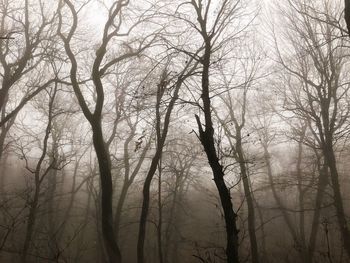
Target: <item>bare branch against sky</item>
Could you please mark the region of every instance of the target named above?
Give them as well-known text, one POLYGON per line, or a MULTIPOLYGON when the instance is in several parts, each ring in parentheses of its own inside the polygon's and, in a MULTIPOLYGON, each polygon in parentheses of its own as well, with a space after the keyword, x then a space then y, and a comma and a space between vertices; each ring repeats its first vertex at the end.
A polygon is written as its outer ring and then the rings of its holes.
POLYGON ((0 262, 113 263, 347 263, 350 259, 350 0, 77 0, 0 0, 0 262))

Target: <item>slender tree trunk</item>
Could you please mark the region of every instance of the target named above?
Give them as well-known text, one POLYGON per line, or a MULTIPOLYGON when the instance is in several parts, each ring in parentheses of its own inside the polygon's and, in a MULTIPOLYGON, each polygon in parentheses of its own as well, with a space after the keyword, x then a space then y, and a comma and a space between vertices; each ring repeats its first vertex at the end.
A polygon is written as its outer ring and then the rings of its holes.
POLYGON ((161 154, 161 150, 157 150, 157 151, 154 157, 153 157, 151 165, 148 173, 145 180, 143 190, 143 197, 142 208, 141 212, 139 230, 137 248, 137 262, 139 263, 143 263, 144 261, 144 245, 146 233, 146 226, 150 201, 150 188, 154 173, 156 172, 158 162, 160 158, 161 154))
MULTIPOLYGON (((50 171, 47 176, 47 183, 48 185, 46 194, 47 198, 47 217, 48 235, 47 233, 48 239, 48 254, 51 258, 55 258, 58 252, 57 249, 59 246, 59 241, 56 237, 56 227, 55 223, 58 223, 55 219, 57 214, 55 207, 59 205, 58 200, 53 200, 55 199, 55 195, 57 184, 57 169, 50 171)), ((58 155, 56 139, 52 136, 54 142, 52 146, 53 155, 50 159, 51 164, 58 155)), ((69 220, 66 217, 65 220, 69 220)))
POLYGON ((265 263, 269 262, 268 259, 268 254, 266 246, 265 229, 264 223, 264 219, 263 212, 255 198, 254 197, 255 207, 256 205, 256 210, 258 214, 261 226, 260 225, 261 231, 261 252, 262 256, 260 257, 261 261, 265 263))
MULTIPOLYGON (((136 166, 130 176, 130 169, 129 158, 128 147, 129 143, 132 139, 135 136, 131 135, 126 141, 124 145, 124 163, 125 167, 124 180, 121 191, 118 201, 115 213, 114 222, 116 239, 118 240, 119 236, 121 220, 121 217, 128 192, 130 187, 134 181, 134 180, 140 169, 144 161, 149 148, 151 143, 151 140, 148 141, 138 159, 136 166)), ((136 131, 136 127, 135 125, 135 129, 136 131)))
POLYGON ((178 262, 178 253, 179 245, 178 247, 179 239, 178 230, 181 225, 181 219, 178 212, 178 204, 183 204, 183 196, 186 191, 187 190, 183 188, 189 176, 191 167, 193 160, 189 161, 191 162, 186 162, 183 166, 180 161, 180 171, 175 168, 175 172, 174 176, 176 177, 175 182, 175 186, 173 191, 170 209, 168 217, 167 224, 165 231, 164 250, 164 261, 168 263, 171 262, 175 263, 178 262), (171 257, 168 256, 171 255, 171 257))
MULTIPOLYGON (((129 158, 130 160, 129 153, 129 144, 134 137, 135 136, 136 128, 136 122, 135 124, 131 129, 129 136, 127 138, 124 143, 124 157, 123 155, 124 163, 124 179, 120 195, 118 201, 115 213, 114 219, 114 223, 116 240, 118 241, 120 227, 122 211, 126 198, 129 188, 133 181, 133 177, 130 178, 130 165, 129 158)), ((138 162, 142 162, 143 159, 138 162)))
MULTIPOLYGON (((91 205, 93 198, 91 191, 93 183, 93 177, 96 172, 96 166, 94 166, 94 167, 91 171, 91 179, 86 182, 86 193, 88 194, 87 198, 86 205, 83 216, 83 223, 82 223, 84 227, 80 236, 80 238, 78 243, 82 248, 86 244, 85 235, 86 237, 87 230, 91 229, 87 227, 90 221, 91 205)), ((80 258, 84 253, 85 252, 79 248, 81 247, 77 247, 75 255, 75 258, 80 258)), ((98 235, 97 239, 99 240, 99 232, 98 235)))
POLYGON ((29 249, 33 234, 36 220, 37 211, 39 199, 39 187, 41 186, 36 186, 35 192, 33 198, 33 199, 30 203, 29 215, 28 216, 26 228, 25 237, 23 247, 21 254, 21 260, 20 258, 21 263, 26 263, 27 261, 27 257, 29 249))
POLYGON ((324 192, 325 192, 327 186, 328 178, 328 168, 324 164, 321 168, 321 164, 319 164, 319 176, 317 189, 315 201, 315 211, 313 216, 311 229, 310 233, 309 244, 309 253, 310 257, 308 262, 313 262, 317 238, 317 236, 319 228, 319 221, 321 213, 321 207, 323 203, 324 192))
MULTIPOLYGON (((10 129, 14 123, 16 118, 15 114, 10 120, 0 127, 0 166, 1 170, 0 175, 0 193, 4 192, 5 183, 6 179, 6 168, 8 155, 5 154, 5 143, 7 135, 10 129)), ((1 112, 1 120, 5 119, 6 111, 6 106, 8 101, 8 97, 7 95, 5 100, 3 108, 1 112)))
POLYGON ((162 208, 162 170, 161 159, 158 166, 158 217, 157 236, 157 242, 159 263, 163 263, 163 253, 162 234, 163 213, 162 208))
POLYGON ((53 114, 53 109, 54 101, 57 91, 57 84, 51 94, 49 105, 48 114, 48 122, 45 131, 45 135, 43 141, 43 147, 42 152, 33 173, 34 177, 34 194, 31 200, 26 200, 29 205, 29 213, 27 222, 26 229, 25 237, 20 259, 21 263, 26 263, 27 257, 31 242, 37 217, 37 211, 38 207, 41 184, 46 175, 52 170, 56 163, 55 157, 52 159, 48 167, 42 172, 42 165, 46 156, 48 148, 48 141, 50 136, 52 124, 53 114))
MULTIPOLYGON (((5 193, 6 178, 7 170, 7 164, 8 154, 5 153, 4 155, 4 152, 0 158, 0 193, 1 195, 5 193)), ((5 195, 4 195, 0 197, 3 198, 5 198, 5 195)), ((0 154, 1 156, 1 152, 0 154)))
POLYGON ((204 131, 198 115, 195 115, 199 131, 200 140, 204 148, 208 161, 213 173, 214 181, 220 197, 220 200, 224 215, 226 228, 226 247, 227 263, 239 263, 238 248, 238 230, 236 224, 236 220, 237 216, 233 209, 230 192, 223 177, 225 176, 222 165, 220 163, 216 151, 214 139, 214 131, 211 114, 211 103, 209 93, 209 74, 211 50, 211 46, 210 39, 205 39, 205 51, 202 60, 203 69, 202 74, 202 93, 201 97, 203 104, 203 109, 205 120, 205 127, 204 131))
MULTIPOLYGON (((146 227, 149 207, 150 203, 150 189, 151 183, 162 155, 163 148, 167 135, 170 122, 171 113, 178 98, 179 91, 183 81, 183 75, 178 78, 173 95, 170 101, 167 109, 165 115, 164 120, 163 129, 161 129, 160 116, 160 107, 161 99, 167 86, 166 76, 162 76, 161 82, 158 86, 157 96, 156 111, 156 122, 157 142, 156 153, 152 159, 151 164, 144 183, 143 190, 143 199, 141 213, 140 218, 138 238, 137 249, 137 263, 144 263, 144 247, 146 231, 146 227)), ((183 72, 184 75, 187 68, 183 72)))
POLYGON ((115 228, 115 232, 116 240, 118 240, 119 236, 120 227, 121 221, 121 217, 125 201, 126 201, 126 199, 129 187, 130 187, 130 183, 126 180, 124 180, 124 182, 122 186, 122 188, 118 201, 115 213, 114 224, 115 228))
POLYGON ((255 211, 253 198, 252 193, 250 187, 249 179, 246 165, 246 161, 243 152, 241 141, 242 136, 240 130, 238 130, 237 133, 236 151, 237 151, 238 158, 244 190, 246 200, 248 209, 248 229, 250 241, 252 261, 254 263, 259 263, 259 257, 257 241, 255 229, 255 211))
POLYGON ((304 182, 303 178, 301 164, 302 166, 303 150, 303 141, 305 136, 306 128, 308 126, 304 126, 302 130, 302 133, 298 143, 298 149, 297 160, 296 171, 297 183, 298 195, 299 211, 300 209, 299 216, 299 243, 301 255, 303 262, 307 263, 310 262, 310 258, 309 250, 306 239, 305 226, 305 204, 304 206, 305 195, 307 190, 303 186, 304 182))
MULTIPOLYGON (((89 174, 89 178, 86 183, 86 192, 88 196, 87 195, 86 205, 83 217, 83 223, 84 228, 82 231, 79 242, 78 243, 79 245, 77 249, 76 248, 75 258, 79 258, 86 253, 85 252, 85 251, 79 248, 81 247, 85 248, 84 246, 87 244, 91 244, 85 238, 86 235, 91 233, 91 228, 87 227, 91 221, 90 215, 92 212, 92 206, 94 202, 95 204, 95 214, 99 215, 98 210, 96 203, 96 196, 93 195, 93 190, 92 192, 94 181, 94 176, 96 175, 97 167, 97 166, 93 164, 89 164, 94 167, 91 169, 89 174)), ((97 237, 96 235, 97 242, 96 246, 99 247, 102 243, 100 240, 100 234, 98 230, 97 232, 97 237)), ((99 256, 99 253, 104 250, 102 249, 97 249, 97 253, 99 256)), ((99 222, 99 219, 97 218, 96 222, 99 222)), ((97 257, 94 253, 96 259, 101 257, 97 257)), ((76 260, 75 262, 81 262, 77 260, 76 260)), ((95 226, 97 226, 98 225, 96 223, 95 226)))
POLYGON ((333 147, 330 139, 324 148, 324 155, 328 166, 330 170, 330 174, 332 186, 334 197, 334 205, 336 209, 337 217, 338 221, 338 225, 341 233, 343 245, 349 259, 350 257, 350 233, 347 220, 345 213, 343 204, 343 200, 340 188, 339 180, 339 176, 336 164, 336 160, 333 147))
MULTIPOLYGON (((165 262, 169 262, 168 258, 170 246, 171 245, 170 242, 172 234, 171 227, 172 229, 173 224, 176 219, 173 217, 177 217, 175 216, 176 210, 176 205, 178 193, 178 182, 180 177, 177 175, 176 174, 176 179, 174 192, 173 193, 172 200, 169 213, 169 218, 167 224, 166 231, 165 229, 164 253, 165 251, 164 256, 165 262)), ((175 241, 175 244, 177 244, 177 241, 175 241)))
MULTIPOLYGON (((77 186, 77 184, 78 170, 80 165, 80 161, 83 157, 85 153, 85 151, 80 157, 75 160, 75 164, 72 176, 71 191, 70 190, 71 194, 66 210, 65 208, 64 218, 65 218, 64 222, 62 222, 60 231, 59 232, 57 237, 57 241, 60 242, 66 231, 67 224, 68 220, 66 219, 70 218, 72 209, 73 209, 76 195, 80 187, 82 187, 85 182, 77 186)), ((61 189, 60 193, 63 193, 63 189, 61 189)))

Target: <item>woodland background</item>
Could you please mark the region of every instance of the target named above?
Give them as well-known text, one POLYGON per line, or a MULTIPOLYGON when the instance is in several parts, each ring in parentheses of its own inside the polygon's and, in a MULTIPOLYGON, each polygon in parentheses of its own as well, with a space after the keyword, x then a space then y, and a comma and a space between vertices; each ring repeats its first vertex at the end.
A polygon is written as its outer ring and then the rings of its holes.
POLYGON ((75 0, 0 0, 0 75, 0 262, 135 262, 139 263, 222 262, 307 262, 350 262, 349 188, 350 128, 350 41, 346 20, 350 21, 350 3, 337 0, 285 0, 281 1, 211 0, 170 1, 165 0, 75 0))

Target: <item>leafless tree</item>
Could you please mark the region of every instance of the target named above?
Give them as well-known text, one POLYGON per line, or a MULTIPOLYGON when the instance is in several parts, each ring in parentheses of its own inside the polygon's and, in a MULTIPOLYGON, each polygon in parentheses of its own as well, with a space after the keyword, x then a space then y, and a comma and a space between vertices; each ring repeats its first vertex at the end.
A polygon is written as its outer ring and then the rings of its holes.
POLYGON ((138 263, 144 263, 144 244, 146 229, 146 225, 150 200, 150 188, 152 180, 157 170, 158 165, 161 158, 171 119, 171 115, 179 95, 180 88, 185 80, 192 75, 197 66, 197 63, 193 63, 193 59, 191 59, 178 75, 172 76, 168 70, 168 65, 167 64, 161 75, 159 82, 157 85, 156 100, 156 142, 156 151, 152 159, 149 170, 148 170, 143 188, 143 198, 141 214, 137 247, 137 257, 138 263), (161 107, 165 95, 173 90, 170 100, 165 110, 164 119, 163 124, 162 121, 161 107))
MULTIPOLYGON (((287 18, 290 27, 290 31, 286 34, 289 40, 289 45, 294 49, 295 59, 286 60, 282 50, 278 49, 281 64, 289 74, 293 75, 296 78, 289 80, 291 88, 289 92, 286 94, 284 107, 307 121, 310 130, 314 136, 318 146, 321 150, 329 175, 332 186, 334 197, 334 205, 337 213, 338 223, 345 251, 349 256, 350 239, 340 186, 340 175, 337 167, 336 152, 336 146, 343 136, 348 130, 347 119, 348 121, 348 102, 347 97, 348 89, 343 71, 346 63, 344 59, 344 49, 341 48, 343 39, 335 37, 339 34, 339 30, 328 23, 316 23, 314 19, 305 14, 311 13, 313 17, 317 17, 319 14, 299 3, 293 2, 293 8, 300 11, 294 12, 294 17, 290 14, 287 18), (298 85, 298 89, 293 88, 298 85), (294 33, 293 37, 290 32, 294 33), (297 15, 300 19, 296 19, 297 15)), ((327 1, 323 4, 324 12, 328 17, 332 17, 332 4, 327 1)))
POLYGON ((93 143, 98 160, 100 173, 101 187, 101 191, 102 233, 104 241, 104 245, 107 253, 109 262, 121 262, 121 255, 116 241, 113 223, 112 201, 113 187, 112 183, 111 164, 109 150, 104 138, 102 126, 102 122, 104 101, 104 95, 103 77, 112 67, 126 59, 137 56, 150 46, 151 42, 141 39, 135 48, 130 47, 129 51, 116 56, 110 59, 106 58, 108 46, 112 43, 113 38, 128 35, 141 21, 136 22, 127 32, 121 32, 123 21, 123 14, 130 1, 119 1, 113 2, 108 11, 108 19, 104 26, 103 35, 101 41, 96 51, 92 66, 91 77, 95 91, 95 106, 93 111, 89 108, 87 100, 82 91, 78 73, 79 67, 78 61, 71 43, 78 26, 78 9, 70 0, 60 1, 58 10, 59 18, 59 25, 58 34, 63 42, 65 51, 70 61, 70 81, 84 115, 90 124, 93 135, 93 143), (64 19, 62 12, 66 6, 71 14, 71 24, 66 35, 64 32, 65 29, 63 25, 64 19))
POLYGON ((242 1, 221 1, 214 7, 211 1, 205 2, 200 0, 196 1, 192 0, 189 4, 194 12, 197 21, 193 22, 188 18, 183 18, 199 35, 201 39, 202 49, 201 54, 197 57, 202 67, 201 78, 201 87, 200 91, 202 104, 201 108, 205 121, 202 125, 199 115, 195 116, 198 127, 199 134, 199 138, 203 146, 213 173, 214 179, 219 195, 225 218, 227 244, 226 247, 227 263, 239 262, 238 249, 238 231, 236 223, 237 216, 233 208, 231 199, 230 190, 225 181, 224 177, 225 175, 223 167, 219 160, 217 150, 215 145, 214 128, 212 117, 211 98, 210 92, 211 88, 210 83, 210 71, 213 61, 213 54, 221 48, 227 42, 231 40, 230 37, 225 38, 222 36, 226 33, 231 36, 232 32, 226 30, 230 27, 238 14, 242 15, 242 1), (213 15, 213 22, 209 22, 209 16, 213 15))

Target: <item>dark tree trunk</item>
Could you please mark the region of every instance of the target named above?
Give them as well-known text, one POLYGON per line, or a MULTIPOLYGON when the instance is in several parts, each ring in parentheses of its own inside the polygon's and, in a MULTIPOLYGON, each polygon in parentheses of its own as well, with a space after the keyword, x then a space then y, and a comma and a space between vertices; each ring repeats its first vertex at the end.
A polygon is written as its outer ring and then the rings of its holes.
POLYGON ((100 176, 101 188, 101 221, 102 233, 104 241, 105 248, 109 258, 109 263, 117 263, 121 262, 121 254, 116 242, 114 229, 113 224, 112 198, 113 194, 113 189, 110 159, 109 153, 103 138, 102 128, 101 125, 100 120, 97 119, 93 122, 91 122, 93 133, 93 143, 96 154, 98 160, 100 176))
POLYGON ((344 1, 345 3, 344 15, 347 26, 348 33, 350 34, 350 0, 346 0, 344 1))
MULTIPOLYGON (((215 151, 214 140, 207 134, 203 132, 201 136, 201 141, 204 148, 211 168, 213 172, 214 181, 218 191, 220 197, 221 205, 223 209, 225 221, 226 229, 226 236, 227 240, 226 247, 227 263, 239 263, 238 250, 238 230, 236 224, 236 220, 237 216, 233 209, 230 192, 225 182, 223 168, 219 161, 215 151)), ((205 127, 208 129, 208 126, 205 127)))
POLYGON ((347 218, 345 214, 342 195, 341 193, 339 181, 339 176, 336 164, 336 160, 332 143, 330 142, 333 140, 328 140, 324 148, 324 155, 328 166, 330 171, 330 177, 333 191, 334 205, 336 209, 338 224, 341 234, 342 238, 343 246, 347 254, 348 258, 350 258, 350 232, 348 226, 347 218))
POLYGON ((143 197, 142 208, 141 212, 139 230, 137 248, 137 262, 139 263, 143 263, 144 261, 144 245, 146 233, 146 226, 150 201, 150 188, 153 177, 157 169, 157 165, 161 155, 162 150, 157 150, 156 154, 155 155, 152 160, 151 166, 145 180, 143 188, 143 197))
POLYGON ((203 66, 202 77, 202 93, 201 97, 203 104, 203 109, 205 120, 205 127, 204 131, 198 115, 195 115, 199 131, 199 137, 207 157, 208 161, 213 173, 214 181, 218 191, 224 214, 226 229, 226 234, 227 242, 226 247, 227 263, 235 263, 239 262, 238 249, 238 230, 236 224, 236 220, 237 216, 233 209, 230 192, 224 179, 224 173, 222 165, 220 163, 216 152, 214 138, 214 131, 211 113, 211 103, 209 93, 209 74, 211 50, 211 44, 209 39, 205 39, 205 51, 201 61, 203 66))
MULTIPOLYGON (((4 193, 6 181, 7 173, 6 171, 7 167, 7 160, 8 156, 6 153, 6 141, 7 135, 11 128, 15 122, 15 121, 17 114, 13 114, 15 115, 0 127, 0 193, 4 193)), ((6 107, 8 99, 6 99, 1 112, 1 121, 3 121, 5 117, 6 107)))
POLYGON ((150 189, 151 183, 162 155, 163 148, 167 135, 170 122, 171 113, 178 98, 178 93, 183 81, 182 76, 178 78, 173 95, 170 101, 167 109, 165 114, 163 127, 161 130, 160 119, 160 106, 161 100, 167 85, 166 75, 164 75, 161 82, 158 86, 157 96, 156 111, 156 121, 157 143, 156 152, 153 158, 143 186, 143 197, 142 208, 140 218, 138 239, 137 248, 137 263, 144 263, 144 247, 146 232, 146 228, 148 213, 150 202, 150 189))
POLYGON ((158 216, 157 235, 157 239, 158 255, 159 263, 163 263, 164 262, 163 257, 162 231, 163 227, 163 218, 162 199, 162 161, 160 160, 158 167, 158 216))

